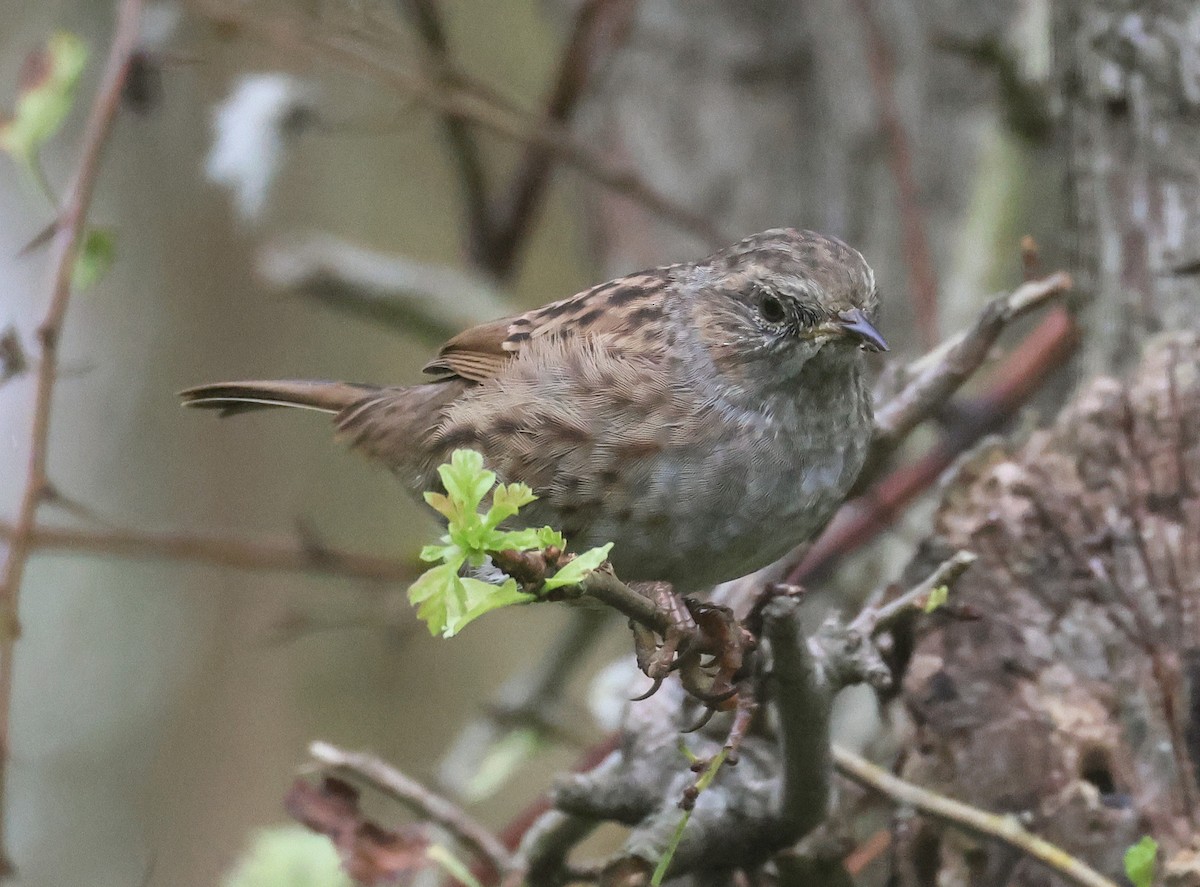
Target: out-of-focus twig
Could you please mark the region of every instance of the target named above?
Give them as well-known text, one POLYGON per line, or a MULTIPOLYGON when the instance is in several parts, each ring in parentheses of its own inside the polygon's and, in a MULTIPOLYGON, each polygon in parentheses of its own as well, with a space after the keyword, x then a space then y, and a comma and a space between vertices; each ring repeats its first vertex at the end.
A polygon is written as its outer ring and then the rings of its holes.
POLYGON ((347 751, 325 742, 313 742, 309 748, 309 754, 318 764, 341 775, 350 775, 368 783, 410 809, 425 820, 445 828, 503 877, 516 867, 513 855, 498 837, 458 806, 375 756, 366 753, 347 751))
MULTIPOLYGON (((556 76, 545 105, 542 118, 560 126, 568 125, 596 65, 603 36, 625 30, 639 0, 585 0, 578 7, 567 41, 560 53, 556 76)), ((502 278, 510 275, 521 245, 526 241, 530 225, 543 199, 554 168, 555 153, 543 144, 527 143, 506 192, 494 211, 495 224, 489 259, 492 270, 502 278)))
POLYGON ((590 607, 573 607, 569 613, 567 626, 555 635, 551 644, 533 663, 508 679, 487 705, 480 717, 465 726, 442 759, 439 768, 439 782, 460 796, 464 794, 484 760, 505 734, 515 729, 532 729, 551 737, 572 737, 580 731, 568 729, 558 713, 569 682, 587 660, 588 651, 594 646, 611 620, 606 610, 590 607))
POLYGON ((259 273, 275 287, 296 292, 328 306, 407 333, 418 335, 438 344, 467 327, 511 313, 512 307, 490 284, 478 277, 444 266, 422 263, 400 256, 379 253, 329 235, 314 235, 269 245, 259 256, 259 273))
POLYGON ((833 763, 839 774, 896 802, 983 838, 997 840, 1038 861, 1063 878, 1082 887, 1117 887, 1115 882, 1105 877, 1059 847, 1029 832, 1021 826, 1015 817, 994 814, 936 793, 901 779, 848 750, 834 745, 833 750, 833 763))
POLYGON ((895 86, 896 75, 892 50, 868 0, 854 0, 853 4, 866 35, 866 53, 880 121, 887 144, 888 160, 896 186, 901 232, 910 292, 919 333, 926 347, 931 349, 939 338, 938 304, 938 281, 927 234, 908 136, 897 106, 895 86))
MULTIPOLYGON (((491 270, 489 257, 494 236, 486 173, 474 132, 465 119, 449 114, 442 114, 442 125, 452 158, 456 166, 464 197, 468 252, 475 267, 491 270)), ((456 72, 447 62, 449 58, 449 44, 438 0, 399 0, 400 10, 408 12, 427 50, 431 77, 449 86, 457 85, 456 72)))
POLYGON ((715 247, 736 239, 725 235, 708 217, 682 205, 656 189, 631 169, 615 167, 573 137, 560 125, 497 99, 490 91, 479 90, 469 79, 459 86, 435 81, 391 58, 385 59, 369 53, 360 43, 335 34, 318 33, 304 27, 302 23, 279 15, 263 20, 234 4, 205 0, 198 5, 210 18, 236 31, 253 34, 285 50, 327 62, 362 75, 418 103, 447 115, 469 122, 503 138, 524 144, 538 145, 553 153, 558 159, 590 179, 629 199, 684 231, 715 247))
MULTIPOLYGON (((142 0, 119 0, 115 31, 102 79, 87 120, 78 168, 59 212, 51 245, 53 280, 48 308, 37 333, 40 348, 26 478, 0 580, 0 811, 5 808, 15 641, 20 633, 18 607, 20 589, 36 523, 37 511, 48 485, 47 462, 53 395, 58 376, 58 346, 71 295, 72 279, 105 146, 120 107, 124 85, 138 39, 142 0)), ((14 866, 8 853, 3 818, 0 814, 0 876, 11 874, 14 866)))
MULTIPOLYGON (((291 571, 390 583, 411 582, 424 568, 415 561, 371 555, 312 543, 308 540, 251 542, 238 538, 176 533, 158 533, 114 528, 78 529, 38 525, 29 533, 29 551, 55 551, 143 560, 156 559, 204 564, 253 571, 291 571)), ((16 529, 11 522, 0 521, 0 539, 13 539, 16 529)))

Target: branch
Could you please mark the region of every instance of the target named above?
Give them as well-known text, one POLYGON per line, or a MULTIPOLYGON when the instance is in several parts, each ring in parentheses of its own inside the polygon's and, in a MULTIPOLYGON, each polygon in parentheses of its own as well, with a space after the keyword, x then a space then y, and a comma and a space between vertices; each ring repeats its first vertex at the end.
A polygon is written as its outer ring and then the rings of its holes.
POLYGON ((257 35, 285 51, 309 58, 319 58, 348 70, 352 70, 420 104, 454 118, 465 120, 510 141, 543 147, 577 171, 714 247, 734 241, 706 216, 681 205, 650 185, 631 169, 614 167, 572 136, 564 127, 541 119, 467 80, 460 86, 438 83, 408 68, 364 54, 362 44, 332 35, 306 32, 300 23, 279 18, 263 23, 245 12, 240 6, 207 0, 200 6, 214 21, 238 30, 257 35))
POLYGON ((900 596, 882 606, 866 606, 848 627, 864 638, 869 638, 890 627, 899 617, 915 608, 921 608, 932 591, 939 586, 952 586, 977 559, 977 555, 970 551, 960 550, 939 565, 931 575, 900 596))
MULTIPOLYGON (((576 13, 568 40, 561 51, 555 81, 545 105, 543 119, 561 126, 569 124, 596 64, 600 35, 607 30, 623 30, 636 8, 638 0, 583 0, 576 13)), ((516 252, 525 239, 531 222, 546 192, 554 167, 554 152, 544 145, 527 144, 511 180, 504 199, 496 210, 490 259, 490 268, 501 277, 511 274, 516 252)))
POLYGON ((1070 314, 1063 308, 1050 313, 993 374, 993 383, 973 404, 974 409, 939 442, 917 461, 894 471, 861 496, 844 504, 826 529, 789 570, 785 581, 795 585, 825 574, 841 557, 862 547, 892 523, 909 503, 930 488, 955 459, 985 435, 1002 426, 1032 394, 1052 371, 1064 363, 1074 350, 1077 340, 1077 328, 1070 314))
MULTIPOLYGON (((100 167, 102 155, 120 105, 130 61, 138 39, 142 0, 121 0, 117 9, 117 22, 103 76, 86 124, 79 166, 58 218, 52 244, 53 280, 49 306, 37 333, 40 349, 26 480, 0 582, 0 778, 0 809, 4 809, 15 641, 19 635, 19 593, 31 545, 38 507, 47 487, 47 459, 53 394, 58 374, 58 346, 71 294, 72 276, 100 167)), ((0 819, 0 876, 11 874, 13 869, 0 819)))
POLYGON ((370 754, 346 751, 326 742, 313 742, 309 748, 309 755, 323 767, 354 776, 372 785, 408 808, 423 819, 445 828, 473 852, 485 860, 502 876, 514 871, 516 863, 512 854, 494 834, 451 801, 435 793, 420 783, 370 754))
POLYGON ((376 252, 330 235, 311 235, 286 243, 275 243, 265 248, 259 258, 258 270, 273 286, 298 293, 333 308, 440 344, 461 330, 511 312, 512 307, 487 281, 445 266, 422 263, 404 257, 376 252))
POLYGON ((1071 290, 1072 278, 1064 271, 1041 279, 1027 282, 1010 294, 993 299, 978 316, 973 326, 948 340, 907 368, 905 376, 911 381, 876 412, 874 437, 868 464, 880 464, 899 445, 915 426, 944 407, 949 398, 986 360, 990 350, 1006 327, 1014 321, 1054 297, 1071 290))
MULTIPOLYGON (((493 246, 494 233, 490 210, 485 169, 474 133, 464 119, 451 114, 442 114, 442 125, 463 191, 468 237, 468 250, 474 266, 500 276, 490 259, 493 246)), ((449 46, 438 0, 401 0, 400 5, 408 9, 428 53, 433 77, 444 86, 453 88, 459 86, 455 71, 449 63, 449 46)))
POLYGON ((894 59, 886 37, 875 16, 868 0, 854 0, 853 5, 866 33, 867 47, 866 54, 880 122, 887 142, 889 166, 897 189, 898 211, 910 293, 919 332, 926 347, 932 347, 938 341, 938 281, 926 230, 908 137, 896 103, 894 59))
MULTIPOLYGON (((28 535, 29 550, 64 551, 133 559, 159 559, 205 564, 254 571, 293 571, 382 582, 408 582, 421 572, 422 567, 416 563, 333 548, 303 540, 291 542, 248 542, 239 538, 180 534, 158 534, 133 530, 105 529, 93 531, 58 527, 35 526, 28 535)), ((17 531, 14 524, 0 520, 0 539, 13 539, 17 531)))
POLYGON ((1118 887, 1115 883, 1055 845, 1029 832, 1021 826, 1015 817, 993 814, 923 788, 893 775, 855 754, 835 745, 832 752, 835 767, 841 775, 867 788, 883 794, 898 803, 916 810, 980 837, 997 840, 1040 862, 1062 877, 1083 887, 1118 887))

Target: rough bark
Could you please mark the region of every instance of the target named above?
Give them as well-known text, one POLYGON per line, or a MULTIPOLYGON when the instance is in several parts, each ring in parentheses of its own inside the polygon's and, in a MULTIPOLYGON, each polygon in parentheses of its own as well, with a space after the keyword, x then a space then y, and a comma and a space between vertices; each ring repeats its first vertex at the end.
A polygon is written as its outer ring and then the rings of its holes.
MULTIPOLYGON (((948 487, 926 555, 935 557, 942 546, 967 545, 983 556, 955 597, 983 614, 978 623, 937 626, 919 639, 905 682, 905 701, 915 720, 904 771, 909 777, 983 806, 1030 816, 1035 828, 1116 876, 1124 848, 1150 832, 1166 846, 1168 875, 1192 884, 1200 877, 1184 851, 1200 817, 1196 777, 1200 745, 1196 609, 1200 601, 1200 394, 1197 387, 1197 337, 1183 331, 1152 341, 1155 332, 1197 329, 1200 181, 1195 124, 1200 117, 1200 11, 1191 3, 1142 4, 1079 0, 1055 6, 1056 84, 1063 103, 1071 226, 1086 332, 1080 366, 1084 387, 1051 428, 1020 449, 996 448, 977 455, 948 487), (1125 374, 1151 341, 1139 370, 1124 384, 1096 373, 1125 374)), ((1051 883, 1046 875, 988 847, 950 840, 926 823, 902 832, 908 884, 1051 883)))
MULTIPOLYGON (((1128 383, 1104 375, 1089 383, 1051 426, 1019 448, 996 443, 979 451, 959 469, 935 518, 935 533, 913 569, 917 573, 940 553, 968 547, 981 558, 955 588, 954 601, 981 614, 977 620, 930 619, 921 630, 904 682, 904 699, 914 727, 904 767, 905 777, 985 808, 1027 816, 1030 827, 1113 876, 1120 874, 1122 851, 1146 832, 1175 847, 1187 838, 1200 814, 1195 776, 1200 750, 1192 718, 1200 661, 1200 372, 1197 335, 1184 334, 1158 339, 1128 383)), ((1050 884, 1049 876, 992 847, 954 838, 927 823, 905 834, 906 852, 942 872, 940 884, 995 883, 1050 884)))
POLYGON ((1116 0, 1080 0, 1055 5, 1056 78, 1065 106, 1069 148, 1069 179, 1080 292, 1090 297, 1082 376, 1128 369, 1135 362, 1146 337, 1160 330, 1198 328, 1197 299, 1200 294, 1200 95, 1200 7, 1190 0, 1145 4, 1116 0))

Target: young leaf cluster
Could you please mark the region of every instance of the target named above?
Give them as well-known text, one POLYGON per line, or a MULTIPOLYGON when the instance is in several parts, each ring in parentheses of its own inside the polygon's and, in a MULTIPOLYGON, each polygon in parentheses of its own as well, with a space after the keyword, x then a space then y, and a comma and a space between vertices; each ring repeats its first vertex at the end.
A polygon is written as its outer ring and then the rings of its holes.
MULTIPOLYGON (((563 549, 567 543, 562 534, 552 528, 505 530, 499 526, 537 498, 527 484, 497 484, 495 473, 485 469, 482 456, 474 450, 458 449, 438 470, 446 494, 427 492, 424 500, 447 519, 447 531, 437 544, 423 547, 420 558, 435 565, 415 581, 408 591, 410 602, 418 607, 418 614, 433 635, 454 636, 473 620, 494 609, 535 600, 536 596, 522 591, 511 577, 499 586, 462 574, 463 567, 481 568, 492 553, 510 550, 523 552, 551 547, 563 549), (490 492, 492 501, 485 512, 480 508, 490 492)), ((581 553, 544 581, 544 591, 577 584, 605 561, 612 543, 581 553)))

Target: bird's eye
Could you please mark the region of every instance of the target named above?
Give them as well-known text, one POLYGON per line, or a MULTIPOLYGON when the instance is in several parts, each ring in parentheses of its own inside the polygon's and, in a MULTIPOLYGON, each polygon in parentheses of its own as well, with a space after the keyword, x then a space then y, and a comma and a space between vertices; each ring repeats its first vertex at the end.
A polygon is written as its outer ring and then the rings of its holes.
POLYGON ((783 322, 786 318, 786 312, 783 304, 779 298, 769 294, 764 294, 761 298, 759 304, 759 310, 761 315, 765 321, 771 324, 777 324, 783 322))

